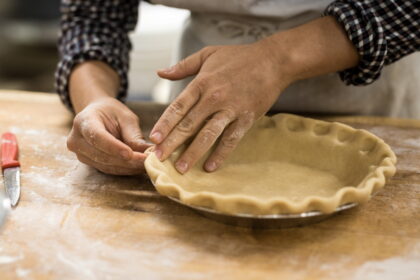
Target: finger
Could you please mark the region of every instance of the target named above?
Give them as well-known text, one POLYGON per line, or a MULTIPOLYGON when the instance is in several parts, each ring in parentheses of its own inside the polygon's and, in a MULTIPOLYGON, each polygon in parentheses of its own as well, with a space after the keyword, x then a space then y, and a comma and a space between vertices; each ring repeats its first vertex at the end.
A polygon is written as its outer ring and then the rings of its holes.
MULTIPOLYGON (((164 160, 177 148, 184 143, 187 139, 196 134, 203 125, 206 119, 214 113, 217 109, 219 103, 221 99, 221 94, 217 92, 212 93, 201 99, 200 102, 190 110, 190 111, 174 128, 170 133, 164 140, 164 141, 156 146, 155 153, 160 160, 164 160)), ((225 114, 229 114, 228 120, 233 120, 234 114, 227 111, 226 110, 225 114)))
POLYGON ((116 138, 110 133, 106 129, 103 123, 95 119, 85 120, 80 123, 75 124, 78 128, 74 132, 80 131, 80 135, 92 146, 112 156, 119 157, 123 159, 127 160, 131 159, 133 153, 132 149, 121 141, 116 138))
POLYGON ((153 128, 150 134, 150 140, 156 144, 161 143, 178 123, 189 111, 199 100, 200 96, 200 88, 196 86, 193 80, 187 87, 166 109, 153 128))
POLYGON ((216 51, 218 47, 206 47, 199 51, 182 60, 173 66, 166 69, 158 70, 158 75, 162 78, 173 80, 178 80, 183 79, 189 76, 196 75, 200 70, 202 65, 208 57, 216 51))
POLYGON ((125 125, 120 127, 121 133, 121 137, 124 143, 128 145, 133 151, 143 152, 152 145, 145 141, 142 133, 140 128, 140 124, 139 120, 137 116, 133 114, 132 116, 128 117, 120 122, 125 125))
POLYGON ((249 129, 252 125, 252 121, 245 119, 239 119, 231 123, 228 127, 223 134, 216 148, 206 161, 204 165, 204 169, 209 172, 215 171, 216 169, 220 167, 223 162, 227 157, 236 147, 245 134, 249 129))
POLYGON ((73 144, 72 142, 68 142, 68 146, 69 150, 74 152, 78 155, 81 155, 97 163, 102 165, 124 167, 135 169, 142 168, 145 160, 147 156, 144 154, 136 152, 133 153, 132 159, 128 160, 125 160, 118 157, 111 156, 95 148, 85 141, 82 140, 77 142, 77 144, 73 144))
POLYGON ((78 154, 77 157, 79 161, 96 169, 104 173, 112 175, 136 175, 144 173, 144 168, 132 168, 116 166, 106 165, 98 163, 93 161, 89 158, 85 157, 84 155, 78 154))
POLYGON ((185 152, 180 157, 175 164, 176 169, 182 174, 186 173, 213 145, 224 130, 229 124, 232 120, 230 114, 226 112, 219 112, 214 115, 200 131, 185 152))

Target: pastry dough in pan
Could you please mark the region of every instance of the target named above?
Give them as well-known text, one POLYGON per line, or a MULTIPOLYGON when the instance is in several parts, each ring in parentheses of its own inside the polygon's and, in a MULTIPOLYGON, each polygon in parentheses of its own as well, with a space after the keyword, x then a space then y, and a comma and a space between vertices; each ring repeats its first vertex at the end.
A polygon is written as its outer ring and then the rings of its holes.
POLYGON ((206 156, 184 175, 177 172, 173 164, 185 147, 178 148, 165 162, 160 162, 154 153, 150 153, 145 163, 147 172, 159 193, 177 198, 186 204, 212 208, 220 212, 230 214, 241 214, 263 215, 293 213, 301 213, 316 210, 326 213, 332 213, 338 206, 351 202, 365 203, 375 191, 383 187, 388 179, 395 174, 396 156, 385 142, 367 131, 355 129, 343 124, 328 122, 286 114, 280 114, 270 117, 264 117, 257 121, 227 160, 216 172, 209 173, 203 170, 202 166, 206 156))

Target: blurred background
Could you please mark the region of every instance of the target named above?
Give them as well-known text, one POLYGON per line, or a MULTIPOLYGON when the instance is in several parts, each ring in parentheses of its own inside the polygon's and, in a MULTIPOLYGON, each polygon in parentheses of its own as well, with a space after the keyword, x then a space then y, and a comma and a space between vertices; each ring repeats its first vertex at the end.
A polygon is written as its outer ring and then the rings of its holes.
MULTIPOLYGON (((9 89, 48 92, 54 93, 54 73, 58 58, 56 45, 59 26, 59 0, 0 0, 0 89, 9 89)), ((189 11, 142 3, 140 9, 139 22, 135 31, 130 35, 133 43, 133 50, 131 54, 131 61, 129 99, 136 100, 161 100, 166 94, 166 86, 158 78, 155 73, 156 69, 165 67, 173 63, 173 56, 180 34, 182 25, 189 15, 189 11)))

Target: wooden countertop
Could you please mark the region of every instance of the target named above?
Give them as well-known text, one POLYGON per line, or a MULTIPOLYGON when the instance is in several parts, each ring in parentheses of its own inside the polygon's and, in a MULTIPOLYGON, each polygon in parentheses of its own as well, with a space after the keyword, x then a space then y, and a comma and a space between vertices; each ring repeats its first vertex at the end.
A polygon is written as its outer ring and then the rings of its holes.
MULTIPOLYGON (((67 151, 65 144, 72 118, 55 95, 2 91, 0 95, 0 133, 9 130, 17 134, 21 150, 22 176, 22 194, 20 204, 11 214, 0 234, 0 279, 246 279, 416 279, 420 279, 420 121, 362 117, 346 117, 334 118, 358 128, 364 128, 381 137, 390 144, 398 157, 398 171, 389 184, 367 203, 317 224, 303 227, 277 230, 257 230, 228 226, 206 219, 158 194, 145 176, 131 177, 117 177, 104 175, 79 163, 73 154, 67 151)), ((163 106, 137 103, 131 105, 141 116, 144 126, 150 127, 159 115, 163 106)))

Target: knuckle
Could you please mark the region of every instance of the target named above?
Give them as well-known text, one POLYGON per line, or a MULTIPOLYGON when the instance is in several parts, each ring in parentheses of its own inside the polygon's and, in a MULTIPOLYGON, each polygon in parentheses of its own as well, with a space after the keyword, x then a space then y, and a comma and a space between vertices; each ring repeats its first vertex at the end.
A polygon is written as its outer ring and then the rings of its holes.
POLYGON ((225 96, 224 95, 221 91, 213 91, 205 96, 205 102, 209 104, 210 105, 214 105, 219 103, 223 101, 225 96))
POLYGON ((221 134, 221 133, 226 127, 229 123, 230 121, 231 120, 225 117, 216 117, 211 120, 211 124, 209 128, 219 135, 221 134))
POLYGON ((68 136, 66 143, 68 150, 73 151, 75 151, 76 147, 76 144, 74 139, 71 135, 69 138, 68 136))
POLYGON ((125 141, 126 144, 131 147, 135 147, 136 146, 138 142, 134 139, 130 139, 130 140, 125 141))
POLYGON ((186 59, 183 59, 179 61, 177 65, 178 69, 182 71, 185 71, 187 68, 187 64, 186 59))
POLYGON ((212 51, 213 47, 214 46, 208 46, 204 47, 200 50, 203 52, 207 53, 212 51))
POLYGON ((184 109, 185 109, 185 105, 181 102, 177 100, 173 101, 168 108, 169 112, 172 114, 178 115, 179 116, 183 115, 184 109))
POLYGON ((214 52, 217 48, 216 46, 205 46, 207 47, 203 47, 201 50, 201 53, 205 55, 208 55, 214 52))
POLYGON ((182 133, 187 134, 191 134, 193 131, 193 123, 194 123, 192 119, 188 117, 185 117, 177 126, 177 130, 182 133))
POLYGON ((163 118, 159 121, 160 123, 160 127, 164 129, 165 130, 170 130, 170 122, 167 118, 163 118))
POLYGON ((234 138, 232 137, 227 137, 222 140, 221 139, 221 143, 222 147, 229 149, 230 149, 234 148, 236 143, 234 138))
POLYGON ((255 118, 255 113, 250 111, 244 111, 240 116, 240 118, 245 125, 249 125, 253 123, 255 118))
POLYGON ((139 118, 136 114, 130 113, 128 115, 127 113, 127 118, 130 122, 134 122, 134 123, 138 124, 140 123, 140 119, 139 118))
POLYGON ((139 118, 133 111, 129 110, 125 110, 121 112, 120 113, 118 116, 118 120, 122 121, 126 121, 131 122, 135 121, 135 122, 139 121, 139 118))
POLYGON ((199 139, 200 143, 205 144, 214 141, 219 135, 219 133, 213 129, 209 128, 205 128, 207 129, 204 129, 200 138, 199 139))
POLYGON ((144 140, 141 134, 134 134, 136 135, 132 136, 128 142, 132 144, 135 144, 139 142, 140 141, 144 141, 144 140))
POLYGON ((141 137, 137 136, 133 138, 125 142, 127 142, 126 144, 131 147, 138 147, 140 142, 141 143, 145 140, 141 137))
POLYGON ((98 135, 97 131, 96 131, 93 129, 86 129, 84 133, 85 138, 88 143, 93 146, 96 146, 98 135))
MULTIPOLYGON (((80 133, 84 138, 91 138, 94 136, 95 131, 93 128, 93 127, 88 120, 89 119, 81 118, 77 118, 79 119, 75 119, 75 127, 80 133)), ((87 140, 89 139, 85 139, 87 140)))
POLYGON ((211 82, 210 79, 207 75, 201 75, 201 76, 196 78, 195 83, 195 84, 200 92, 202 93, 205 92, 205 88, 206 90, 211 82))
POLYGON ((80 113, 76 115, 73 121, 73 127, 77 128, 81 128, 83 121, 83 115, 84 114, 80 113))
POLYGON ((237 115, 235 108, 232 107, 234 106, 226 106, 228 107, 224 109, 222 113, 228 118, 231 119, 235 119, 235 115, 236 117, 237 115))
POLYGON ((221 141, 222 146, 223 146, 230 149, 234 148, 242 137, 242 133, 241 132, 237 130, 223 138, 221 141))

